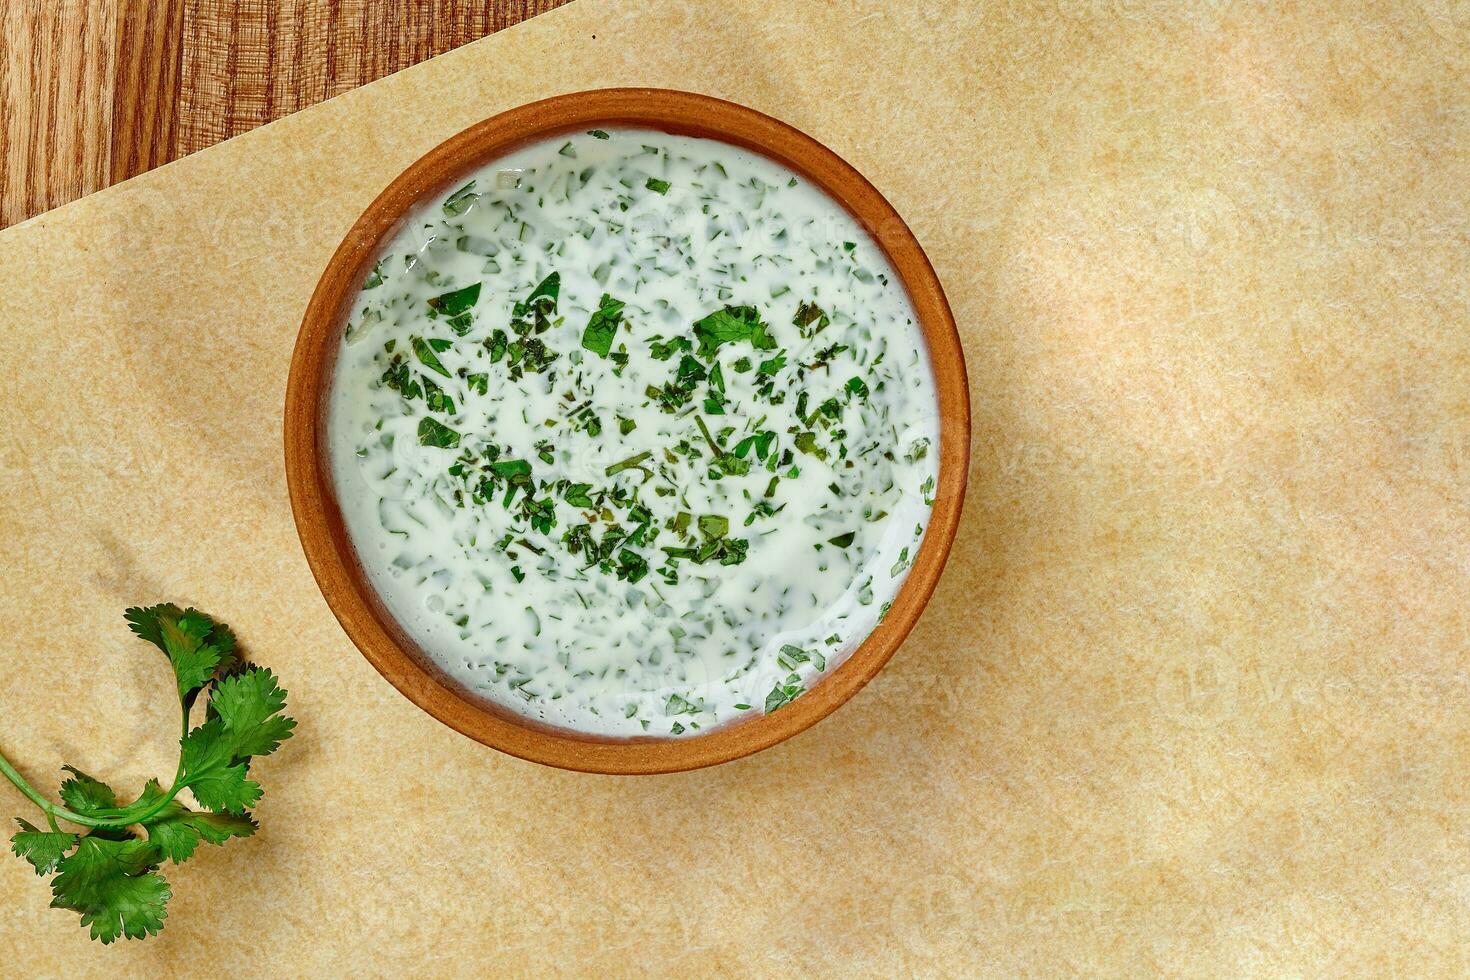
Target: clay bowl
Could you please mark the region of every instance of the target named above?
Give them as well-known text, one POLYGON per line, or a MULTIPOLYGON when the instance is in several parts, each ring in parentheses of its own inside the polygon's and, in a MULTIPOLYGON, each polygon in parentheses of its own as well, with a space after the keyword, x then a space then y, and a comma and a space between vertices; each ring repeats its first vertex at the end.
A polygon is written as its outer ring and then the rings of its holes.
POLYGON ((700 95, 658 89, 608 89, 560 96, 501 113, 452 137, 411 166, 366 208, 328 263, 304 317, 290 369, 284 421, 286 471, 296 523, 308 562, 333 613, 369 662, 411 701, 459 732, 516 757, 566 769, 612 774, 653 774, 693 769, 745 757, 801 732, 834 711, 876 675, 909 633, 934 589, 955 537, 966 483, 970 429, 967 383, 962 351, 950 309, 927 257, 897 212, 862 175, 821 144, 780 121, 739 105, 700 95), (466 690, 435 666, 395 622, 369 583, 350 542, 334 494, 326 445, 326 399, 343 326, 351 305, 381 249, 420 202, 454 189, 466 174, 530 142, 565 133, 616 127, 636 127, 721 140, 768 156, 817 184, 858 218, 892 261, 918 312, 937 382, 940 413, 939 473, 931 523, 911 569, 885 620, 840 667, 783 709, 689 738, 610 739, 551 728, 510 712, 466 690))

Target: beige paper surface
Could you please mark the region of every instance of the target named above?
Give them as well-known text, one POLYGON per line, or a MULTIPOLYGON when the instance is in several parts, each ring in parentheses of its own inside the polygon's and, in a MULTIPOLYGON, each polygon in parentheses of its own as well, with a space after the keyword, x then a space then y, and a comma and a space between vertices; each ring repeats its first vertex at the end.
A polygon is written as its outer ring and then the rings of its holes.
MULTIPOLYGON (((226 619, 288 686, 300 736, 260 766, 262 832, 170 871, 175 894, 165 932, 141 944, 93 945, 20 860, 0 860, 0 972, 12 975, 331 974, 1040 975, 1153 971, 1266 975, 1466 971, 1470 915, 1470 207, 1470 18, 1454 0, 1370 3, 1124 0, 947 3, 585 0, 0 234, 0 321, 10 357, 0 438, 0 746, 42 785, 67 761, 130 788, 173 769, 164 664, 122 626, 125 605, 173 599, 226 619), (335 625, 301 558, 284 489, 279 412, 298 319, 326 259, 358 212, 400 170, 441 139, 496 111, 559 92, 618 83, 681 87, 742 101, 808 130, 865 172, 908 219, 944 280, 965 340, 976 420, 969 504, 947 575, 911 639, 869 689, 811 732, 751 759, 690 775, 626 780, 556 772, 501 756, 444 728, 380 681, 335 625)), ((29 803, 0 785, 0 813, 34 815, 29 803)))

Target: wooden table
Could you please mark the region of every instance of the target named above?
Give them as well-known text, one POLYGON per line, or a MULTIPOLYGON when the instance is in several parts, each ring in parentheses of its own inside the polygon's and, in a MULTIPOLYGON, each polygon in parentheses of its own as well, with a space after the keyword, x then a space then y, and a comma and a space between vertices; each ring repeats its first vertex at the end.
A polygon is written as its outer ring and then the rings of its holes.
POLYGON ((568 0, 0 0, 0 227, 7 226, 556 7, 568 0))

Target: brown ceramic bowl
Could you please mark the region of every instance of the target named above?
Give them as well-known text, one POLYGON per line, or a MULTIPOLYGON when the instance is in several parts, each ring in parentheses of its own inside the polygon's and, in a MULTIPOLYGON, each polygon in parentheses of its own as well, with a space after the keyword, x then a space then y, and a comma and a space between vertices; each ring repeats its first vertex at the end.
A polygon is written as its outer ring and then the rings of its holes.
POLYGON ((612 774, 651 774, 693 769, 744 757, 803 731, 847 701, 879 671, 908 634, 933 591, 956 534, 966 482, 970 428, 967 382, 961 347, 949 306, 927 257, 899 215, 862 175, 817 141, 772 118, 745 107, 701 95, 658 89, 609 89, 560 96, 501 113, 450 138, 410 167, 368 206, 329 261, 306 312, 292 360, 285 407, 285 461, 292 506, 307 559, 329 606, 360 651, 389 682, 427 712, 464 734, 517 757, 567 769, 612 774), (917 310, 936 378, 940 413, 939 475, 930 525, 914 563, 885 620, 841 666, 783 709, 690 738, 616 739, 590 736, 538 724, 468 691, 434 665, 391 617, 368 581, 349 539, 335 498, 325 443, 327 394, 345 318, 379 252, 417 205, 458 185, 464 175, 528 143, 556 135, 598 128, 635 127, 720 140, 766 155, 814 182, 857 217, 892 261, 917 310))

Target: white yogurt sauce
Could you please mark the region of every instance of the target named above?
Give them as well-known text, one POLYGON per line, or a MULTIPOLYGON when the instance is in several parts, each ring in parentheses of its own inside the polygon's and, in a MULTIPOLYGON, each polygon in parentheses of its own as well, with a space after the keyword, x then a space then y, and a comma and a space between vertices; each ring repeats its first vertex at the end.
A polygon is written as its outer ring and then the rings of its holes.
POLYGON ((543 722, 596 735, 687 736, 782 707, 843 661, 884 616, 924 536, 936 474, 938 430, 934 383, 913 307, 884 255, 841 206, 773 161, 718 142, 640 131, 593 132, 531 145, 487 167, 457 192, 417 215, 386 249, 349 320, 331 394, 329 436, 335 481, 350 536, 384 604, 425 651, 467 687, 543 722))

